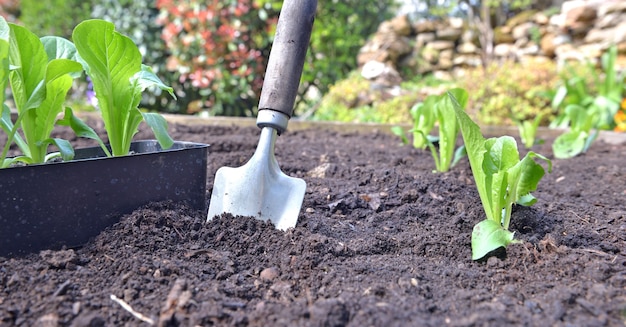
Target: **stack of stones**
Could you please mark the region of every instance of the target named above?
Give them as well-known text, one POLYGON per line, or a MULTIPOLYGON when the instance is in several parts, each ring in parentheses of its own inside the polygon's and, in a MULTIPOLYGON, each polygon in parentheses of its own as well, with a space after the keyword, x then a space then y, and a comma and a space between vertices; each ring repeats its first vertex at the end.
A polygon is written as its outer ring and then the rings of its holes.
MULTIPOLYGON (((626 68, 626 0, 571 0, 563 3, 560 12, 549 15, 543 12, 525 11, 511 18, 504 25, 494 29, 494 43, 493 54, 496 60, 509 60, 522 61, 530 59, 555 60, 560 63, 572 60, 586 60, 597 61, 610 45, 617 45, 619 52, 618 65, 626 68)), ((422 21, 413 23, 405 16, 400 16, 380 24, 379 29, 361 50, 358 56, 358 63, 363 69, 363 76, 382 85, 400 84, 399 72, 415 74, 432 73, 440 77, 451 76, 469 67, 477 67, 482 65, 482 51, 477 32, 468 22, 460 18, 453 18, 437 21, 422 21)))

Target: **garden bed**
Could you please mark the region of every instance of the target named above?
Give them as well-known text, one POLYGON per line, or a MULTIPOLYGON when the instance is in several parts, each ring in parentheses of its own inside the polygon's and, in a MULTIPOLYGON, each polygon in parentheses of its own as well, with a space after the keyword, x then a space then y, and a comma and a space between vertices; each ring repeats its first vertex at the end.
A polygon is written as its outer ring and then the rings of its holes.
MULTIPOLYGON (((471 261, 470 234, 474 224, 485 218, 466 158, 448 173, 436 174, 430 153, 399 145, 399 139, 374 128, 358 132, 339 132, 321 128, 294 130, 278 138, 276 156, 284 173, 307 180, 308 187, 297 227, 284 233, 267 224, 250 218, 224 216, 206 224, 206 213, 194 211, 175 203, 154 203, 134 211, 82 248, 44 251, 20 258, 0 259, 0 325, 99 326, 143 325, 145 321, 166 326, 220 325, 255 326, 405 326, 481 326, 485 325, 618 326, 626 324, 626 154, 626 144, 594 143, 588 153, 568 160, 554 160, 554 172, 545 176, 534 194, 539 200, 532 208, 517 207, 512 216, 512 228, 523 243, 510 245, 505 253, 480 262, 471 261)), ((207 188, 210 192, 215 172, 220 166, 239 166, 250 158, 258 141, 259 130, 255 127, 187 125, 171 125, 173 139, 211 144, 207 188)), ((549 143, 533 149, 552 158, 549 143)), ((141 132, 140 138, 150 137, 150 133, 141 132)))

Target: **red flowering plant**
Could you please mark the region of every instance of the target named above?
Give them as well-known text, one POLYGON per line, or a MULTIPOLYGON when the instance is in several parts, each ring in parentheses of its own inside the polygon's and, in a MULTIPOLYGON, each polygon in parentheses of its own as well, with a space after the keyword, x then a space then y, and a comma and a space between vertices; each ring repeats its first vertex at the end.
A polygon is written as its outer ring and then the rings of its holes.
POLYGON ((155 3, 160 12, 157 22, 163 26, 162 37, 170 54, 167 60, 167 69, 177 74, 179 85, 173 85, 180 96, 188 101, 186 112, 192 113, 208 108, 210 115, 252 116, 262 87, 262 78, 267 61, 265 53, 269 51, 270 38, 274 30, 280 5, 280 1, 258 0, 211 0, 207 1, 189 0, 183 1, 159 0, 155 3))

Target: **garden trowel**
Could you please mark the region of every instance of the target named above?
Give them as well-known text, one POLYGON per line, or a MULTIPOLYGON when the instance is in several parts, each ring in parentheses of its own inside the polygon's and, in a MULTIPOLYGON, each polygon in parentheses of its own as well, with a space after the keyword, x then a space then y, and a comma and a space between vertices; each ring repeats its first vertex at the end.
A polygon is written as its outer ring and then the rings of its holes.
POLYGON ((246 164, 238 168, 222 167, 216 172, 208 214, 208 220, 224 213, 229 213, 235 216, 252 216, 262 220, 270 220, 278 229, 285 230, 291 227, 295 227, 305 194, 306 184, 304 180, 287 176, 280 169, 274 153, 274 147, 277 136, 286 130, 288 121, 291 117, 308 47, 317 4, 317 0, 285 0, 281 10, 265 76, 258 109, 257 125, 261 130, 260 140, 253 156, 246 164))

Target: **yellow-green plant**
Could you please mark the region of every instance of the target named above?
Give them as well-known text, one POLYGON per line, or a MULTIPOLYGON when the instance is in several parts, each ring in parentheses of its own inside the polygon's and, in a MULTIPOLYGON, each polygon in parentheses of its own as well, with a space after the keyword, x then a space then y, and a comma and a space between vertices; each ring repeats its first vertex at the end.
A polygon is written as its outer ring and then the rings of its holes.
POLYGON ((385 123, 398 123, 407 121, 410 117, 409 110, 414 104, 424 97, 416 92, 410 92, 393 97, 386 96, 382 90, 372 89, 370 82, 361 76, 357 72, 353 72, 347 79, 342 80, 331 86, 329 92, 325 94, 311 119, 329 121, 358 122, 385 123))
POLYGON ((550 99, 543 95, 547 90, 552 89, 559 79, 555 64, 550 61, 539 61, 530 63, 521 63, 507 62, 489 65, 485 70, 481 69, 469 70, 467 74, 457 80, 458 85, 469 92, 468 114, 475 119, 482 125, 513 125, 515 120, 522 121, 541 115, 545 121, 551 121, 554 116, 553 110, 550 106, 550 99))

